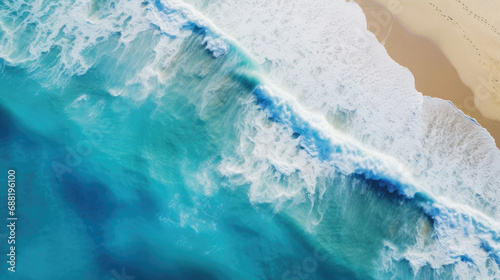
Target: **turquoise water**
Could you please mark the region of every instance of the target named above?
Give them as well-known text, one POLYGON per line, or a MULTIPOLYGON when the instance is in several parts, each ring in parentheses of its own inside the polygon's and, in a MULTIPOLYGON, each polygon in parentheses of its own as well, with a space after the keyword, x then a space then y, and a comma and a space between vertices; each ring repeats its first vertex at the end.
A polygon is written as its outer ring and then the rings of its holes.
MULTIPOLYGON (((413 169, 348 133, 352 121, 347 114, 339 113, 325 117, 303 105, 299 99, 272 84, 270 63, 259 63, 233 38, 227 37, 189 9, 169 1, 58 1, 26 2, 8 1, 0 4, 0 101, 2 170, 16 170, 18 215, 16 273, 9 272, 5 261, 0 272, 1 279, 374 279, 407 278, 426 279, 467 278, 477 274, 483 279, 498 277, 500 236, 495 220, 498 214, 495 201, 465 207, 431 193, 424 178, 414 179, 408 170, 413 169)), ((498 150, 491 149, 492 162, 498 159, 498 150)), ((488 183, 498 187, 496 174, 488 183)), ((429 165, 430 172, 441 172, 429 165)))

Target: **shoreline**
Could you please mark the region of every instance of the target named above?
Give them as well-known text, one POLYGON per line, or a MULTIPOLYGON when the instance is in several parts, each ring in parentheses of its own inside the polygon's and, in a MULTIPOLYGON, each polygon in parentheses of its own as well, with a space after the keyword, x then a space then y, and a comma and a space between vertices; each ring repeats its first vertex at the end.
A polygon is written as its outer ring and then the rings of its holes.
POLYGON ((409 69, 415 80, 415 88, 425 96, 435 97, 450 101, 465 114, 475 119, 482 127, 486 129, 495 140, 496 145, 500 150, 500 122, 484 117, 474 103, 474 93, 462 80, 457 70, 442 50, 429 38, 416 34, 403 25, 399 18, 374 0, 354 0, 362 9, 365 15, 367 23, 367 29, 373 33, 384 47, 391 58, 399 64, 409 69))

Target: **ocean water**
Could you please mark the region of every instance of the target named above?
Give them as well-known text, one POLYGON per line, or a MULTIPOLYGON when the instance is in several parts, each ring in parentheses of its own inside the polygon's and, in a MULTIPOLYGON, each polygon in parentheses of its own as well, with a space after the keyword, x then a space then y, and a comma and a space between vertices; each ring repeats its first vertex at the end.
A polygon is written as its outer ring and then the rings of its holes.
MULTIPOLYGON (((3 261, 0 279, 435 279, 500 279, 500 153, 489 133, 447 101, 426 97, 415 91, 411 73, 393 62, 369 32, 361 10, 353 1, 225 1, 117 0, 27 1, 7 0, 0 2, 0 136, 2 172, 16 170, 16 273, 8 271, 7 256, 3 261)), ((0 232, 3 251, 8 252, 6 227, 0 232)), ((7 206, 7 187, 0 203, 7 206)))

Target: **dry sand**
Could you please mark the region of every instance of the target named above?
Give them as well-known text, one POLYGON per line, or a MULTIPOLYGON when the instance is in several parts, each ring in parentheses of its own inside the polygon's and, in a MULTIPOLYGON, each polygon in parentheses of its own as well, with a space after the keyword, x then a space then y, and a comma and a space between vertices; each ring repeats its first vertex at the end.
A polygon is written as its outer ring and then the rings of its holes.
MULTIPOLYGON (((415 78, 416 89, 424 95, 440 98, 451 101, 466 114, 474 118, 485 128, 489 131, 500 149, 500 122, 485 117, 474 104, 478 105, 477 94, 475 99, 472 89, 463 82, 463 76, 481 77, 481 71, 474 72, 474 67, 467 69, 466 73, 459 74, 448 58, 437 44, 429 38, 418 35, 402 24, 400 19, 406 15, 401 11, 391 12, 373 0, 355 0, 363 9, 366 16, 368 29, 373 32, 385 47, 389 55, 397 62, 410 70, 415 78)), ((484 89, 478 88, 480 97, 483 98, 485 92, 491 95, 490 91, 485 90, 488 85, 483 85, 484 89)), ((500 107, 494 108, 493 115, 497 115, 500 120, 500 107)), ((481 85, 487 81, 478 81, 481 85)), ((479 102, 479 106, 484 105, 484 102, 479 102)), ((411 8, 404 7, 403 11, 411 8)), ((442 24, 435 21, 434 24, 442 24)), ((497 41, 500 43, 500 36, 497 41)), ((387 0, 378 0, 383 2, 387 0)))
POLYGON ((462 82, 473 90, 475 105, 485 117, 500 121, 500 9, 500 2, 496 0, 429 0, 425 1, 415 0, 374 0, 393 13, 402 24, 411 31, 428 38, 437 45, 457 71, 462 82))

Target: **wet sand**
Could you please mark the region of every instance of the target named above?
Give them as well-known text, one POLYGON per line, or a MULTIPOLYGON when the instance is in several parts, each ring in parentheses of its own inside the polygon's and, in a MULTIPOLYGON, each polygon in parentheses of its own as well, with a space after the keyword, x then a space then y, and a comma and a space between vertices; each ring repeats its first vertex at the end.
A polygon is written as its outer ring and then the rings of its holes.
POLYGON ((416 34, 408 30, 393 14, 373 0, 355 0, 361 7, 367 19, 367 28, 375 34, 378 39, 385 47, 389 55, 398 63, 411 71, 415 79, 416 89, 424 95, 430 96, 452 101, 454 105, 468 115, 476 119, 483 127, 487 129, 496 141, 496 145, 500 148, 500 121, 495 121, 484 117, 474 105, 474 95, 472 90, 462 82, 457 71, 450 62, 437 45, 425 37, 416 34))

